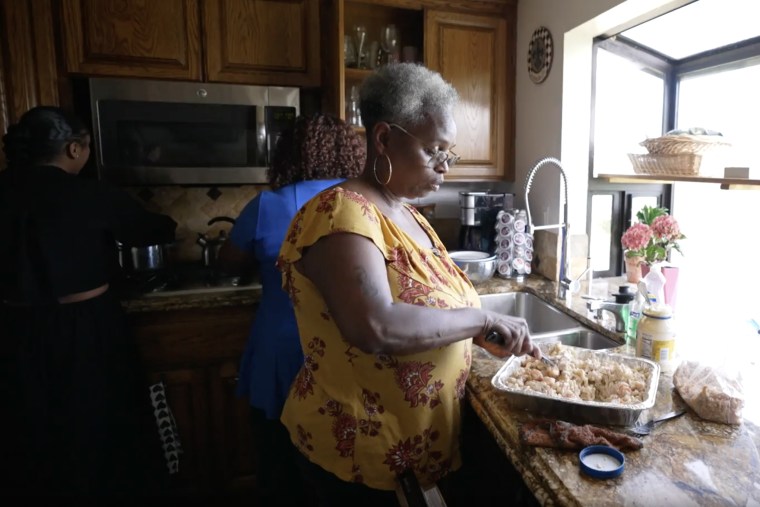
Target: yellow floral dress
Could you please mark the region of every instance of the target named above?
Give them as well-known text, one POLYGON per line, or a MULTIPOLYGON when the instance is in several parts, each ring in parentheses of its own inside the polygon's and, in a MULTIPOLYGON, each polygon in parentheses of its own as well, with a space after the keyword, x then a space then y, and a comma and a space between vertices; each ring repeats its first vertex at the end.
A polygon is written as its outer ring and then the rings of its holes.
POLYGON ((377 489, 394 490, 396 475, 411 466, 423 484, 430 484, 461 465, 459 449, 460 408, 471 363, 471 339, 419 353, 400 356, 367 354, 345 342, 332 318, 320 293, 294 266, 304 249, 326 235, 348 232, 365 236, 373 242, 385 257, 389 284, 395 301, 437 308, 480 307, 478 295, 465 275, 454 265, 432 227, 412 206, 407 206, 434 243, 434 249, 421 247, 360 194, 336 186, 319 194, 304 205, 294 218, 280 252, 278 266, 283 274, 283 285, 294 305, 305 361, 291 388, 281 419, 289 430, 293 442, 308 459, 345 481, 358 482, 377 489))

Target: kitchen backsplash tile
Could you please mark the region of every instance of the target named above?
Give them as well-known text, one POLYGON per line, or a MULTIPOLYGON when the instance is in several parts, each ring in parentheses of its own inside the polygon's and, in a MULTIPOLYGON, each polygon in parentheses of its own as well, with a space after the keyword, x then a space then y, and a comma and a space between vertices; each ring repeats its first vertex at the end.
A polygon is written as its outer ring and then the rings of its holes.
POLYGON ((199 233, 217 236, 221 230, 230 230, 231 224, 224 222, 218 222, 209 227, 207 223, 211 219, 218 216, 225 216, 235 219, 250 200, 267 187, 260 185, 245 185, 232 187, 193 187, 171 186, 150 187, 151 193, 143 192, 144 187, 130 187, 125 189, 143 204, 148 210, 169 214, 178 224, 176 233, 178 240, 175 250, 175 261, 185 263, 200 262, 201 248, 196 243, 199 233))
MULTIPOLYGON (((185 263, 200 262, 201 248, 196 243, 199 232, 212 236, 217 236, 221 230, 230 230, 231 224, 224 222, 218 222, 210 227, 207 224, 210 219, 219 216, 237 218, 247 203, 261 191, 270 187, 263 185, 219 186, 207 186, 189 187, 173 185, 150 187, 127 187, 126 190, 150 210, 170 215, 178 223, 177 232, 177 242, 174 261, 185 263)), ((449 250, 458 248, 460 224, 459 217, 459 191, 511 191, 504 182, 480 183, 460 183, 446 182, 439 191, 423 199, 410 201, 414 204, 436 203, 435 216, 429 221, 449 250)))

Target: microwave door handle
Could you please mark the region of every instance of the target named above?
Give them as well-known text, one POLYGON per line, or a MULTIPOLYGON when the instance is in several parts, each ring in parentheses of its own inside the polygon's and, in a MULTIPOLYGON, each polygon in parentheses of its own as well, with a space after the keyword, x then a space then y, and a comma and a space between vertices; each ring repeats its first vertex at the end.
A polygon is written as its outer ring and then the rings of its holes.
POLYGON ((271 154, 269 148, 269 133, 266 126, 264 108, 259 106, 260 113, 258 110, 257 113, 257 159, 258 165, 268 166, 270 164, 271 154))

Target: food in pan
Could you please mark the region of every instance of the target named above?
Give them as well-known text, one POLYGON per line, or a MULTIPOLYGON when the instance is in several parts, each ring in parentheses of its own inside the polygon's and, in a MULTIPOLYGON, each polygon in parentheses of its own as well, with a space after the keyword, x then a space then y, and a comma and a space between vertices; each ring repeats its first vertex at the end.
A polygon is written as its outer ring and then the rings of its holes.
POLYGON ((594 401, 630 405, 640 403, 646 399, 648 382, 651 370, 644 366, 624 364, 605 354, 596 354, 592 356, 578 357, 570 348, 564 347, 559 342, 548 347, 547 354, 557 365, 553 367, 529 356, 524 357, 521 365, 506 379, 505 386, 568 400, 594 401))

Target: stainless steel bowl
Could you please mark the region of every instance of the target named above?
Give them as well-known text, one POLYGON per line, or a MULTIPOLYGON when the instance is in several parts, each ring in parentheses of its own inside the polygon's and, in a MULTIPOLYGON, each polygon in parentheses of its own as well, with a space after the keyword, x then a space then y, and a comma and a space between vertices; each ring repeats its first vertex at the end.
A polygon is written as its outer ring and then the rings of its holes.
POLYGON ((488 280, 493 276, 496 269, 496 255, 487 252, 466 250, 449 252, 450 256, 454 262, 468 277, 473 283, 488 280))

